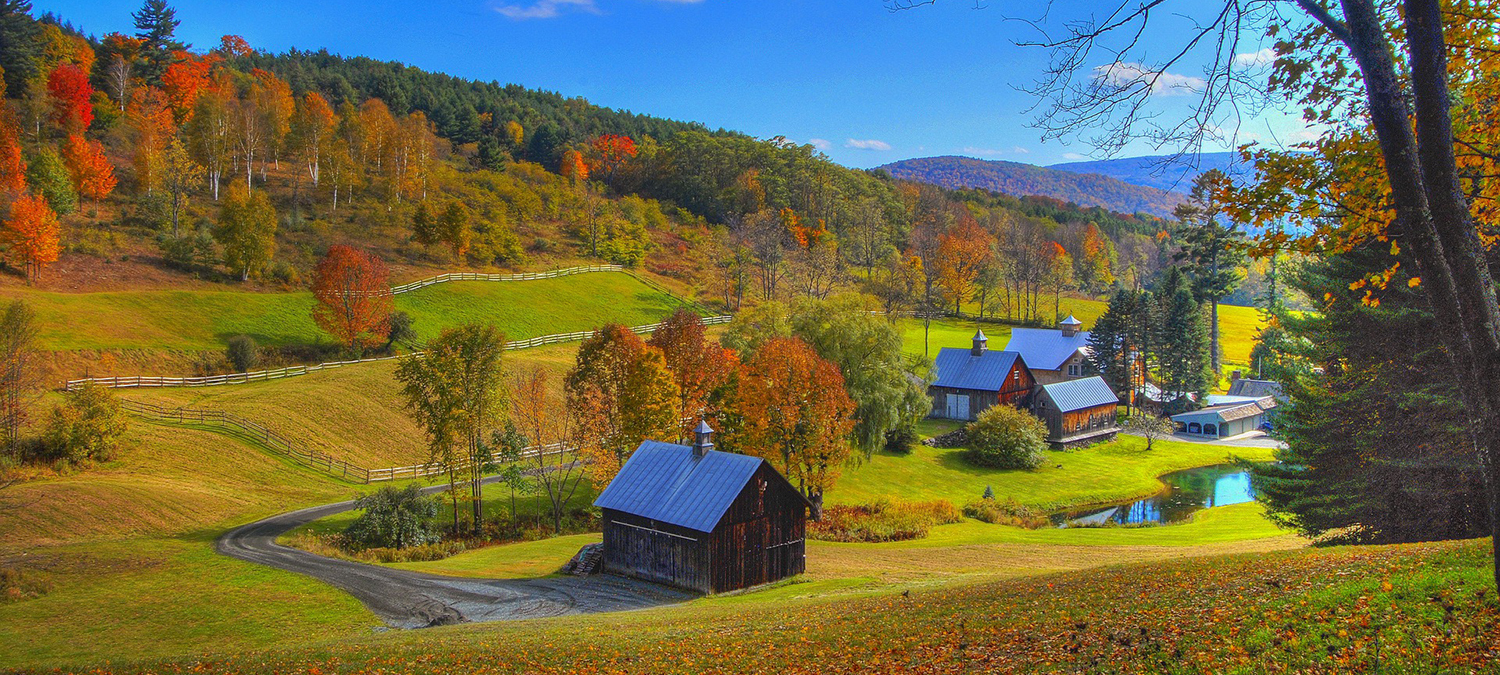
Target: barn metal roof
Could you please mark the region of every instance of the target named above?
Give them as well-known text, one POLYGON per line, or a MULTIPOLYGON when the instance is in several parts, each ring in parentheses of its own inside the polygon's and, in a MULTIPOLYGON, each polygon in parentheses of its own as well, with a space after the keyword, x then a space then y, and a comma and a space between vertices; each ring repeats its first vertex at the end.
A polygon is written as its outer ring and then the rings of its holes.
POLYGON ((1251 417, 1261 414, 1274 405, 1274 399, 1267 397, 1262 399, 1243 402, 1233 402, 1208 407, 1198 410, 1181 413, 1170 416, 1174 421, 1183 422, 1202 420, 1224 422, 1251 417))
POLYGON ((1027 328, 1014 328, 1004 350, 1018 352, 1029 366, 1035 369, 1058 370, 1078 349, 1087 349, 1090 332, 1081 331, 1071 336, 1064 336, 1060 330, 1027 328))
POLYGON ((936 379, 933 386, 990 391, 999 391, 1020 354, 1010 351, 986 351, 976 356, 968 348, 942 348, 935 360, 936 379))
POLYGON ((700 458, 694 458, 692 447, 647 440, 633 453, 619 473, 596 499, 594 505, 702 532, 711 532, 764 460, 746 455, 709 450, 700 458))
POLYGON ((1094 376, 1086 378, 1058 383, 1043 385, 1042 388, 1048 397, 1062 413, 1111 404, 1118 404, 1119 399, 1101 377, 1094 376))

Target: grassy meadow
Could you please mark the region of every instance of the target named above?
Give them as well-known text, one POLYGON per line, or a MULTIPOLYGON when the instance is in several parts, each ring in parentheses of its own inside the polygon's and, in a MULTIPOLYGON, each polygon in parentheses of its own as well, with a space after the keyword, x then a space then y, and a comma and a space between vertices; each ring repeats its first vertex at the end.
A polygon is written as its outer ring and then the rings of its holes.
MULTIPOLYGON (((19 287, 0 288, 0 299, 25 299, 37 313, 40 347, 50 350, 152 349, 169 350, 219 350, 233 335, 249 335, 262 345, 275 346, 330 342, 310 318, 314 300, 310 292, 264 293, 216 290, 165 290, 76 293, 45 292, 19 287)), ((634 325, 659 321, 680 303, 625 273, 595 273, 521 282, 456 282, 441 284, 397 296, 396 307, 411 314, 420 339, 433 337, 443 328, 471 321, 494 322, 511 340, 586 329, 611 321, 634 325)))

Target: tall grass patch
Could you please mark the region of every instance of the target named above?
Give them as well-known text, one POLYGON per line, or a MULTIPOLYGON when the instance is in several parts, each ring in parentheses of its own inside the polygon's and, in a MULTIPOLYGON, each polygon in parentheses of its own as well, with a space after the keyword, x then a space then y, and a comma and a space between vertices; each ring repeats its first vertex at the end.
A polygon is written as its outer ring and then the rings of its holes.
POLYGON ((826 541, 870 543, 900 541, 925 538, 933 526, 956 523, 962 519, 962 514, 950 501, 940 499, 926 502, 895 502, 883 500, 861 505, 836 505, 825 508, 821 519, 810 523, 808 529, 809 538, 826 541))

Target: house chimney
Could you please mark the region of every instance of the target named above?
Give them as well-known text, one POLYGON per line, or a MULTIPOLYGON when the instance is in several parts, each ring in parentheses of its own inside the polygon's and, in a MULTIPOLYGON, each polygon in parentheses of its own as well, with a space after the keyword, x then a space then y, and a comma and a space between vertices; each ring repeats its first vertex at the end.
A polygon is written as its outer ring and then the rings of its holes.
POLYGON ((1243 377, 1243 374, 1241 370, 1232 370, 1230 377, 1230 381, 1233 382, 1237 381, 1243 377))
POLYGON ((707 452, 713 449, 714 445, 712 441, 712 437, 714 430, 704 421, 700 420, 700 423, 695 430, 695 439, 692 449, 694 458, 701 458, 705 456, 707 452))
POLYGON ((981 330, 978 330, 973 338, 971 353, 974 356, 981 356, 987 351, 987 338, 981 330))
POLYGON ((1067 318, 1060 322, 1059 326, 1064 337, 1072 337, 1076 335, 1081 327, 1083 323, 1070 314, 1067 318))

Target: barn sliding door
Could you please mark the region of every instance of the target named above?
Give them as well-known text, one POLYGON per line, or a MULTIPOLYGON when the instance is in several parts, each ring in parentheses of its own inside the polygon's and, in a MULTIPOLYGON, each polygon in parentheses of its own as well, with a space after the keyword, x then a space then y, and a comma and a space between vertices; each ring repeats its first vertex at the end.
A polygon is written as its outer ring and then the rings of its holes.
POLYGON ((948 419, 966 420, 970 419, 970 397, 967 395, 953 394, 947 394, 947 415, 948 419))

